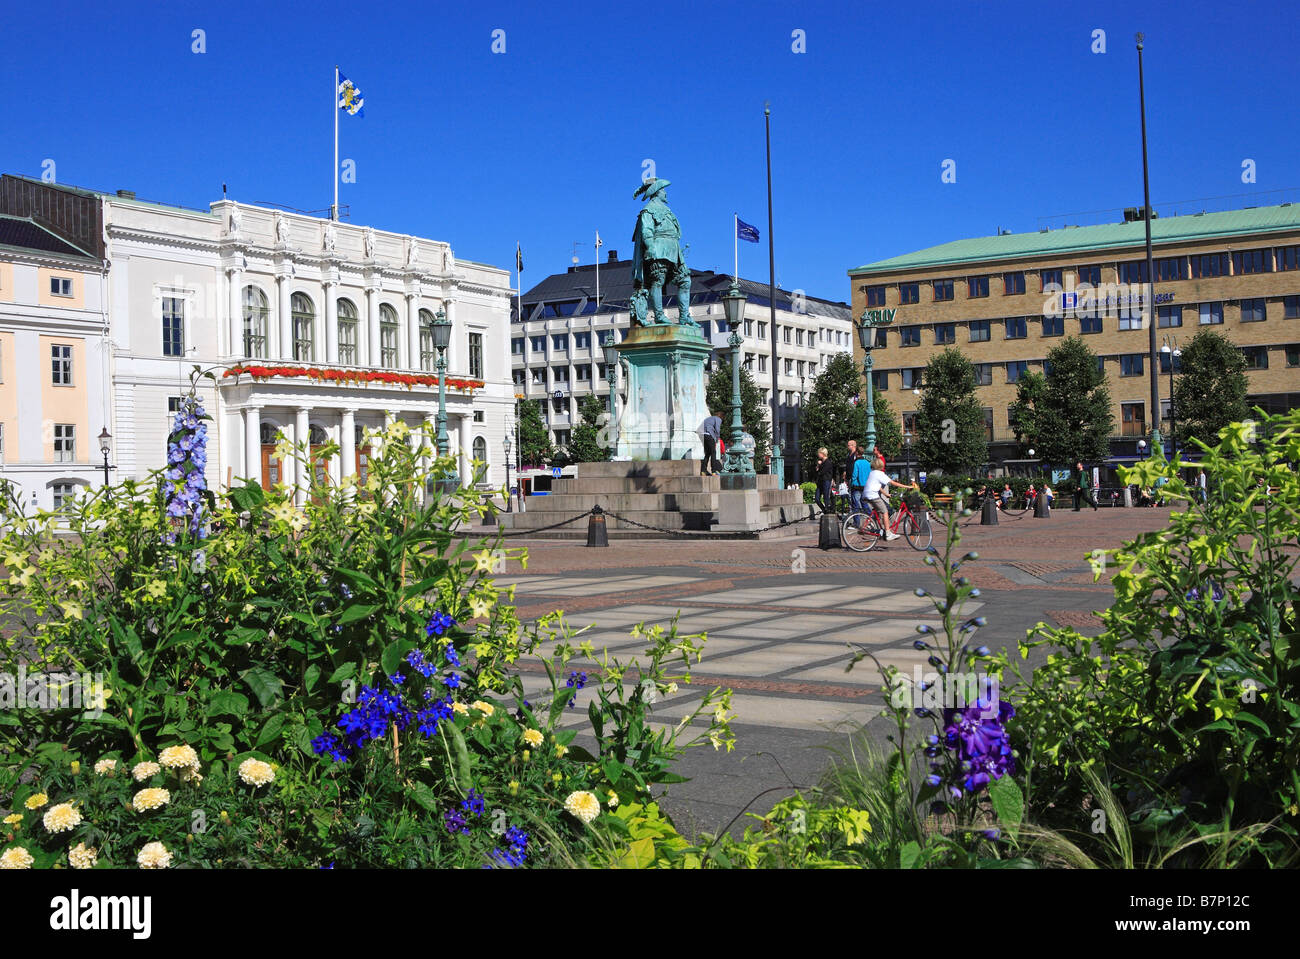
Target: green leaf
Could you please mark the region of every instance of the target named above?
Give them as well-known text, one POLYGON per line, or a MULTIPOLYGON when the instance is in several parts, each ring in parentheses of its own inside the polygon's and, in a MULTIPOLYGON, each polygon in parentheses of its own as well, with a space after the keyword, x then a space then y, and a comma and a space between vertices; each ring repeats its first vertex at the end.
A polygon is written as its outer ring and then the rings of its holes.
POLYGON ((310 693, 319 680, 322 672, 321 667, 317 664, 313 663, 304 672, 304 692, 310 693))
POLYGON ((258 748, 274 742, 278 739, 286 718, 285 713, 275 713, 269 718, 260 731, 254 744, 258 748))
POLYGON ((355 621, 363 619, 371 615, 381 607, 376 604, 362 604, 355 601, 347 606, 336 621, 337 625, 345 625, 355 621))
POLYGON ((335 572, 341 577, 354 586, 360 587, 364 590, 377 591, 379 586, 373 578, 357 570, 342 568, 336 568, 335 572))
POLYGON ((448 729, 451 740, 457 769, 457 786, 463 792, 467 792, 471 784, 471 772, 470 759, 466 742, 459 728, 453 723, 443 723, 442 728, 448 729))
POLYGON ((917 842, 913 841, 909 841, 900 850, 900 869, 912 869, 916 868, 921 856, 921 848, 917 842))
POLYGON ((383 651, 380 658, 381 666, 385 673, 390 676, 399 672, 405 655, 409 651, 414 648, 414 643, 405 639, 398 639, 389 644, 383 651))
POLYGON ((247 684, 263 708, 268 708, 280 698, 282 691, 282 682, 274 673, 264 667, 251 667, 240 672, 240 676, 247 684))
POLYGON ((1011 776, 1005 775, 989 784, 989 793, 992 806, 999 820, 1014 836, 1024 816, 1024 797, 1019 787, 1011 776))
POLYGON ((410 788, 410 796, 418 805, 431 812, 437 812, 438 808, 437 798, 432 791, 426 784, 419 782, 414 782, 410 788))
POLYGON ((249 702, 246 696, 230 690, 223 690, 212 694, 208 701, 207 708, 207 715, 212 716, 229 715, 237 717, 242 717, 248 712, 249 702))
POLYGON ((238 626, 227 631, 225 635, 225 645, 246 645, 264 640, 267 635, 266 629, 250 626, 238 626))
POLYGON ((640 869, 649 867, 656 861, 653 840, 647 837, 631 842, 619 863, 620 866, 640 869))

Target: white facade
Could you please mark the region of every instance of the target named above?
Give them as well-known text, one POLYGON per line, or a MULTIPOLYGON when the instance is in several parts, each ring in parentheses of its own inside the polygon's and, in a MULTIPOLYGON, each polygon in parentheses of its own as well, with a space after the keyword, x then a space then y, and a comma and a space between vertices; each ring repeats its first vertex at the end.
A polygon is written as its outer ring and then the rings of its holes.
POLYGON ((500 487, 506 480, 503 447, 514 400, 504 346, 508 337, 510 284, 505 270, 456 259, 447 243, 228 201, 215 202, 207 213, 105 196, 113 354, 114 429, 120 475, 142 478, 163 465, 171 419, 169 405, 188 388, 190 371, 196 365, 217 375, 217 386, 202 381, 199 390, 210 416, 208 480, 222 487, 251 477, 264 483, 301 480, 270 455, 279 432, 295 443, 333 441, 341 447, 328 468, 334 482, 364 467, 359 433, 397 417, 413 427, 436 420, 438 386, 380 382, 345 382, 278 374, 268 379, 226 375, 232 368, 251 366, 390 375, 434 376, 432 337, 420 328, 442 309, 452 322, 447 378, 482 381, 474 391, 447 388, 449 449, 458 456, 462 483, 471 480, 474 454, 487 463, 486 482, 500 487))

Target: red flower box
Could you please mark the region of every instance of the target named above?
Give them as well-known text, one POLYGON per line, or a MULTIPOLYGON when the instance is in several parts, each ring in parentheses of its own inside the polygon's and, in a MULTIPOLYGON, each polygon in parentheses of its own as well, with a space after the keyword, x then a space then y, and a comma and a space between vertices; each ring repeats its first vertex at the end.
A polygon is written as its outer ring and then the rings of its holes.
MULTIPOLYGON (((436 387, 439 382, 438 377, 425 374, 406 374, 379 370, 325 369, 314 367, 247 365, 240 364, 229 368, 223 372, 223 378, 247 374, 256 380, 264 380, 276 377, 307 377, 311 379, 351 383, 381 383, 406 386, 409 390, 416 386, 436 387)), ((485 381, 448 377, 445 384, 451 389, 467 392, 483 387, 485 381)))

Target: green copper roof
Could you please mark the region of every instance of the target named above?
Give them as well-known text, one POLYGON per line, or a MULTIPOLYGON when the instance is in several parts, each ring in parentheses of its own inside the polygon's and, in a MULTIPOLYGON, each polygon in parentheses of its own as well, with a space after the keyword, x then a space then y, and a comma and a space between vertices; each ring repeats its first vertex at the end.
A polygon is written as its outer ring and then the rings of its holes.
MULTIPOLYGON (((1115 248, 1140 247, 1145 243, 1145 224, 1139 220, 1135 222, 1073 227, 1030 233, 1009 234, 958 240, 868 264, 849 271, 849 276, 890 272, 935 266, 1068 254, 1115 248)), ((1300 204, 1281 205, 1153 219, 1151 223, 1153 244, 1191 241, 1201 239, 1300 229, 1300 204)))

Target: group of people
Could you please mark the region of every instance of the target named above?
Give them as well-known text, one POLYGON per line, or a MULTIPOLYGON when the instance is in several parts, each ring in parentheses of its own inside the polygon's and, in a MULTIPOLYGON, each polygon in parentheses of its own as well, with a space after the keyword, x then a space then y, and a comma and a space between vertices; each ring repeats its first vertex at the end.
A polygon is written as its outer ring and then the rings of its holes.
POLYGON ((892 479, 884 472, 886 461, 878 449, 872 451, 870 457, 860 447, 855 439, 847 442, 847 457, 841 468, 831 460, 828 449, 822 446, 817 453, 815 502, 824 515, 837 512, 833 498, 838 473, 840 485, 847 485, 851 512, 865 511, 868 504, 879 513, 887 540, 897 539, 899 535, 890 528, 888 488, 894 486, 906 489, 917 489, 916 484, 903 483, 892 479))

